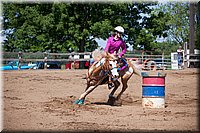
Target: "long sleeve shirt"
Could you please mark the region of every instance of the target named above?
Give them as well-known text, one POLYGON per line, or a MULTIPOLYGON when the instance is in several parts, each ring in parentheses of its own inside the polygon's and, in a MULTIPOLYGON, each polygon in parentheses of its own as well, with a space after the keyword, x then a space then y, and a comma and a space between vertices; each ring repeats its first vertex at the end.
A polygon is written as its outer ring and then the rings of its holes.
POLYGON ((110 37, 109 37, 105 48, 104 51, 106 51, 110 53, 111 54, 115 52, 115 50, 117 54, 120 48, 122 48, 122 50, 120 54, 119 55, 120 57, 126 53, 126 46, 124 41, 120 38, 118 39, 120 40, 115 40, 113 36, 112 36, 110 37))
MULTIPOLYGON (((110 53, 111 54, 115 52, 115 50, 117 54, 120 48, 122 48, 122 50, 120 54, 119 55, 121 58, 126 52, 126 46, 124 41, 120 38, 118 39, 120 40, 115 40, 113 36, 112 36, 110 37, 109 37, 105 48, 104 51, 106 51, 110 53)), ((119 67, 120 71, 121 71, 125 69, 128 65, 126 61, 123 59, 121 59, 121 60, 123 64, 123 65, 120 69, 119 67)))

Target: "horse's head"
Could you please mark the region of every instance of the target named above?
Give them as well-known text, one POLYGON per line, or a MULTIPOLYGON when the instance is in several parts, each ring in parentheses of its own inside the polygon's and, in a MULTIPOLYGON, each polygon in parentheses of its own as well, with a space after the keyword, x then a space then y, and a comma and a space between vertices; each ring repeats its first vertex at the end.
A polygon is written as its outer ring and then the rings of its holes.
POLYGON ((110 53, 106 52, 105 57, 107 61, 108 69, 110 70, 113 77, 114 78, 118 78, 119 76, 119 74, 117 70, 118 68, 118 57, 117 57, 113 54, 108 54, 110 53))

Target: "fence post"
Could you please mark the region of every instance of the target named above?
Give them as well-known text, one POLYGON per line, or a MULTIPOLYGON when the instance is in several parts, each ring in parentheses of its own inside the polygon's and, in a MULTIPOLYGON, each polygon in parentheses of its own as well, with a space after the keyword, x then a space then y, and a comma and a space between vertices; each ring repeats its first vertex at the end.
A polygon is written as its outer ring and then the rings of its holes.
POLYGON ((44 69, 47 69, 47 52, 44 52, 44 69))
POLYGON ((142 51, 142 65, 144 62, 144 51, 142 51))
POLYGON ((21 68, 22 56, 22 52, 20 50, 18 53, 18 70, 22 69, 21 68))
POLYGON ((162 69, 165 69, 165 66, 164 59, 165 61, 164 57, 165 59, 164 50, 162 53, 162 65, 160 65, 164 68, 162 69))
POLYGON ((187 51, 188 47, 186 46, 188 46, 187 42, 184 43, 184 47, 183 60, 183 64, 186 69, 188 65, 189 64, 187 60, 187 51))

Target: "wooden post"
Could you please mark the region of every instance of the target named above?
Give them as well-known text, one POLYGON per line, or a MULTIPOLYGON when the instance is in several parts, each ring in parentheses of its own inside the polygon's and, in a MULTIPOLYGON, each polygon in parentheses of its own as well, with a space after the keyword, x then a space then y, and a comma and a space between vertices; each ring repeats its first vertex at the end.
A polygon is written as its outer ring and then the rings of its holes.
POLYGON ((183 64, 184 68, 187 68, 188 64, 187 57, 187 44, 188 46, 187 42, 184 43, 184 47, 183 60, 183 64))
POLYGON ((23 52, 19 51, 18 56, 18 70, 20 70, 22 61, 22 53, 23 52))
POLYGON ((165 68, 164 57, 164 51, 162 51, 162 66, 163 70, 167 69, 165 68))
POLYGON ((144 62, 144 58, 143 60, 144 56, 144 51, 142 51, 142 65, 144 62))
POLYGON ((44 69, 47 69, 47 52, 44 52, 44 69))

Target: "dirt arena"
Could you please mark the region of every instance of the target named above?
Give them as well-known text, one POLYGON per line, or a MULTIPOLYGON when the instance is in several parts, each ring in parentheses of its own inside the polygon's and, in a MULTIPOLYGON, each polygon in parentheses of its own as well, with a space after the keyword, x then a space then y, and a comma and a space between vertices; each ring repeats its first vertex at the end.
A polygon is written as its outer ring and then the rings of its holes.
POLYGON ((4 131, 70 131, 74 132, 89 131, 93 132, 106 131, 116 131, 120 132, 131 131, 161 131, 199 131, 198 111, 199 92, 198 79, 199 71, 196 69, 187 69, 183 70, 167 70, 165 89, 165 108, 156 109, 142 108, 142 77, 134 75, 131 78, 128 83, 129 87, 122 96, 122 106, 113 106, 107 105, 108 95, 111 90, 107 89, 107 85, 98 86, 86 99, 86 105, 74 105, 73 103, 80 95, 84 91, 86 84, 85 74, 88 70, 33 70, 11 71, 2 71, 2 77, 3 105, 3 127, 4 131))

